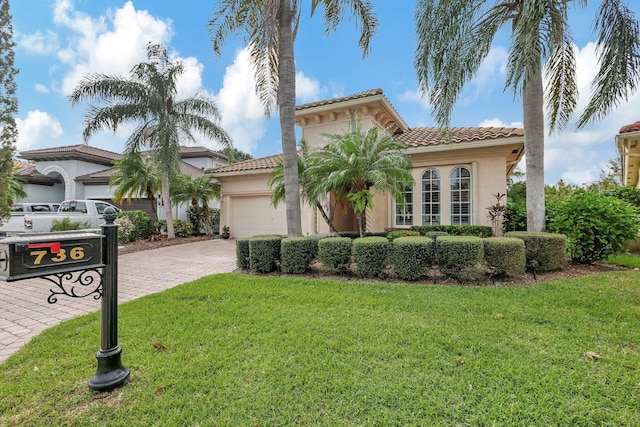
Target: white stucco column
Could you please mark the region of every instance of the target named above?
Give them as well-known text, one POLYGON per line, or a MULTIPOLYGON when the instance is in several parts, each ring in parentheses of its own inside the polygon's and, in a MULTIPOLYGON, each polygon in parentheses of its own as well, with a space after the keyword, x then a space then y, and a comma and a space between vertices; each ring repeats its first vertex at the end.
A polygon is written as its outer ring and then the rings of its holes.
POLYGON ((477 206, 479 205, 478 196, 478 168, 477 161, 471 161, 471 176, 472 196, 471 200, 472 216, 472 225, 479 225, 479 214, 477 206))

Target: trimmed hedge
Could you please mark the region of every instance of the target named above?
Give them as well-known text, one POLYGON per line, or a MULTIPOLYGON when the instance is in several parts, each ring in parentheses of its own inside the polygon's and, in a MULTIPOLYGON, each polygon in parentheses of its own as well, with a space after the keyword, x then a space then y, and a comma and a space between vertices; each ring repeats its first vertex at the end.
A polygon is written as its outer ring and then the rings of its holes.
POLYGON ((240 239, 236 239, 236 263, 237 267, 245 270, 249 270, 250 266, 250 260, 249 256, 250 252, 249 245, 250 238, 242 238, 240 239))
POLYGON ((139 210, 132 210, 130 211, 121 211, 117 213, 117 218, 121 218, 125 217, 131 220, 134 227, 134 231, 130 237, 129 241, 133 241, 147 238, 150 236, 152 229, 152 225, 151 218, 146 212, 139 210))
POLYGON ((522 239, 525 245, 525 252, 527 267, 529 268, 533 267, 537 271, 541 272, 559 270, 563 268, 566 262, 567 250, 567 236, 562 234, 547 233, 541 232, 513 231, 505 234, 505 237, 512 237, 522 239))
POLYGON ((384 237, 364 237, 353 240, 353 247, 355 270, 357 276, 364 277, 380 277, 386 265, 389 243, 388 239, 384 237))
POLYGON ((447 276, 460 279, 478 279, 484 275, 484 270, 482 267, 482 263, 484 256, 484 248, 483 241, 480 237, 474 236, 441 236, 437 238, 436 253, 436 261, 441 272, 447 276))
POLYGON ((525 245, 522 239, 510 237, 493 237, 491 238, 483 239, 484 249, 484 261, 491 267, 495 267, 495 275, 503 275, 507 273, 524 273, 526 261, 525 254, 525 245))
POLYGON ((329 237, 318 241, 318 259, 321 263, 321 267, 324 272, 342 274, 348 272, 351 261, 352 243, 351 239, 347 237, 329 237))
POLYGON ((400 279, 412 281, 417 280, 425 274, 428 267, 434 263, 435 259, 435 251, 434 240, 427 237, 415 236, 409 237, 401 237, 394 239, 391 245, 390 258, 393 266, 393 270, 400 279))
POLYGON ((390 242, 391 242, 395 239, 400 237, 415 236, 420 236, 420 232, 416 230, 395 230, 388 232, 387 237, 389 241, 390 242))
POLYGON ((475 236, 485 238, 492 236, 492 230, 490 226, 466 225, 414 225, 410 229, 419 231, 421 235, 426 235, 426 233, 437 231, 446 233, 450 235, 463 236, 475 236))
POLYGON ((316 256, 318 248, 318 240, 313 237, 293 237, 291 238, 283 238, 281 242, 281 269, 283 273, 292 274, 301 274, 309 270, 309 266, 316 256))
POLYGON ((269 273, 277 270, 280 260, 281 236, 260 236, 258 237, 253 237, 249 239, 249 251, 250 269, 252 272, 263 273, 269 273))

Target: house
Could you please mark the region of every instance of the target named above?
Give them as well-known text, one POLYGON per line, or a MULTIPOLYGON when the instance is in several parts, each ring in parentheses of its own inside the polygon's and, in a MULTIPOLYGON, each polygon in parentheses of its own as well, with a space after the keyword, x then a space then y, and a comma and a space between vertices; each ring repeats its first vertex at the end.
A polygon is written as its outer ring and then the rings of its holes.
MULTIPOLYGON (((58 202, 69 199, 95 199, 114 203, 113 198, 114 188, 109 187, 109 180, 113 170, 114 161, 121 158, 122 154, 81 144, 19 152, 18 157, 29 162, 16 162, 18 169, 16 174, 27 183, 22 186, 28 197, 15 202, 58 202)), ((201 146, 188 147, 184 146, 180 149, 182 159, 180 169, 182 173, 197 176, 203 175, 205 170, 227 164, 229 159, 222 154, 201 146)), ((143 210, 150 214, 152 212, 147 198, 125 202, 119 206, 126 210, 143 210)), ((186 219, 186 205, 177 207, 174 215, 175 219, 186 219)), ((163 218, 164 210, 158 208, 158 215, 163 218)), ((211 207, 218 207, 217 201, 212 201, 211 207)))
POLYGON ((620 127, 619 134, 615 136, 616 146, 621 157, 622 173, 622 185, 640 188, 640 121, 620 127))
MULTIPOLYGON (((415 186, 406 192, 406 205, 397 205, 391 196, 378 192, 374 198, 375 209, 367 212, 367 231, 381 231, 392 228, 407 228, 413 225, 430 224, 456 224, 491 225, 485 210, 494 201, 497 193, 505 193, 507 177, 515 168, 524 154, 524 131, 520 128, 491 128, 487 127, 451 128, 446 131, 439 128, 410 128, 400 116, 379 88, 344 97, 309 103, 296 107, 296 123, 302 130, 302 136, 312 149, 325 146, 327 134, 337 134, 347 131, 351 115, 358 114, 363 131, 375 126, 389 131, 408 145, 406 152, 412 161, 415 186)), ((275 208, 270 203, 271 190, 267 184, 272 172, 281 160, 281 154, 223 166, 207 172, 221 183, 221 225, 230 227, 232 235, 237 238, 263 234, 287 234, 284 203, 275 208)), ((328 195, 322 206, 333 216, 338 231, 357 230, 357 220, 350 208, 341 204, 328 195)), ((328 232, 329 228, 314 207, 302 205, 302 226, 304 235, 328 232)))

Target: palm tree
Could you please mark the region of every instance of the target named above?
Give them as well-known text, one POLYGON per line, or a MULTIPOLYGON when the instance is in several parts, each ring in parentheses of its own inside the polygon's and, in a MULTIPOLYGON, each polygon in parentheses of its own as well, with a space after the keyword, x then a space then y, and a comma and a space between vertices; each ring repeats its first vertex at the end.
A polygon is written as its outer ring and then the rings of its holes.
POLYGON ((12 204, 17 198, 26 198, 27 194, 24 190, 23 185, 28 182, 23 178, 15 174, 19 168, 16 166, 14 166, 12 174, 8 184, 8 196, 12 204))
MULTIPOLYGON (((453 108, 465 83, 472 79, 487 56, 496 33, 505 25, 510 24, 512 42, 507 64, 506 88, 511 88, 516 96, 522 96, 525 139, 526 171, 527 225, 528 231, 545 231, 544 176, 544 108, 546 107, 550 131, 559 131, 569 122, 577 104, 577 90, 575 68, 575 49, 568 24, 568 12, 571 5, 585 8, 590 0, 418 0, 415 14, 418 42, 414 64, 422 91, 427 93, 437 121, 443 126, 448 126, 453 108), (544 72, 546 87, 542 84, 544 72)), ((635 90, 640 81, 640 41, 638 35, 638 24, 632 11, 619 0, 601 0, 594 27, 598 40, 599 70, 592 84, 592 93, 589 103, 577 121, 578 129, 593 119, 601 119, 635 90)))
MULTIPOLYGON (((214 52, 220 56, 222 45, 228 36, 244 30, 245 37, 256 72, 256 90, 268 116, 276 102, 279 109, 282 143, 287 230, 289 236, 297 236, 302 234, 298 166, 295 131, 295 78, 294 41, 300 21, 301 0, 219 0, 215 2, 213 18, 208 22, 214 52)), ((350 10, 354 19, 361 30, 359 44, 366 56, 369 49, 369 43, 378 23, 369 0, 311 0, 311 17, 319 4, 324 10, 325 33, 333 32, 341 21, 346 10, 350 10)))
POLYGON ((407 146, 384 131, 380 132, 375 126, 364 132, 358 119, 352 117, 347 133, 327 135, 330 143, 325 148, 312 152, 308 157, 308 165, 304 175, 310 187, 307 191, 312 195, 333 192, 338 199, 347 198, 358 217, 359 229, 361 237, 366 231, 366 209, 374 207, 372 203, 373 197, 372 189, 389 193, 399 202, 403 202, 406 189, 413 186, 414 182, 411 173, 412 165, 410 159, 402 151, 407 146))
MULTIPOLYGON (((308 166, 309 150, 307 140, 301 140, 299 149, 298 160, 298 166, 299 178, 302 190, 301 196, 309 205, 315 207, 320 213, 332 232, 337 233, 335 226, 333 225, 332 218, 327 213, 322 205, 321 200, 322 195, 315 194, 311 194, 311 189, 319 187, 308 181, 321 178, 317 176, 309 177, 305 172, 308 166)), ((284 175, 284 168, 282 160, 274 170, 268 184, 273 190, 271 196, 271 202, 275 208, 280 203, 285 200, 284 175)), ((330 206, 330 212, 332 211, 330 206)))
POLYGON ((174 181, 172 188, 172 198, 176 203, 190 202, 192 207, 200 222, 205 227, 205 234, 213 234, 213 225, 211 221, 211 214, 208 204, 211 199, 220 199, 221 195, 220 190, 220 185, 210 180, 212 179, 204 175, 195 177, 190 175, 181 174, 174 181))
POLYGON ((88 100, 96 100, 104 106, 90 106, 85 118, 85 127, 83 135, 86 142, 94 133, 104 129, 116 130, 120 125, 130 122, 138 124, 126 143, 126 152, 139 152, 145 147, 150 148, 155 163, 160 171, 162 195, 167 222, 168 239, 175 237, 171 207, 169 182, 179 172, 180 150, 180 141, 184 138, 194 142, 193 130, 206 137, 216 140, 223 146, 231 146, 230 136, 219 126, 219 112, 212 99, 197 96, 177 101, 175 97, 177 92, 177 79, 186 71, 181 61, 169 61, 166 49, 159 45, 150 43, 147 47, 148 62, 139 63, 132 68, 130 79, 96 73, 86 75, 69 96, 73 105, 88 100))
POLYGON ((138 152, 130 152, 120 159, 114 160, 114 173, 111 175, 109 185, 116 186, 114 193, 114 202, 122 204, 125 199, 130 202, 132 198, 148 198, 153 215, 153 223, 157 223, 157 195, 161 190, 161 179, 158 169, 149 156, 144 157, 138 152))

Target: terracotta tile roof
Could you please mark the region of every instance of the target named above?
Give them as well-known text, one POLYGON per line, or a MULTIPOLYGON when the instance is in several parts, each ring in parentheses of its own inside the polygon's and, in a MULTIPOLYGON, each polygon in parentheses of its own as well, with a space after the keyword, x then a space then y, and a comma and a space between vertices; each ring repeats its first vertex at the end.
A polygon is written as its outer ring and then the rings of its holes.
POLYGON ((372 96, 379 95, 383 95, 383 90, 378 88, 361 92, 343 97, 336 98, 325 100, 317 101, 309 103, 296 106, 296 110, 298 111, 311 108, 332 104, 353 100, 360 99, 372 96))
POLYGON ((405 142, 410 148, 432 146, 448 143, 455 143, 479 141, 515 137, 524 137, 524 130, 521 128, 509 128, 479 127, 449 128, 447 133, 444 129, 432 127, 428 128, 413 128, 408 131, 395 136, 405 142))
POLYGON ((14 160, 15 171, 15 175, 27 181, 27 183, 35 183, 51 185, 55 184, 60 182, 60 180, 52 178, 42 174, 36 170, 35 164, 24 162, 14 160))
POLYGON ((271 156, 234 163, 232 165, 224 166, 209 170, 206 172, 214 175, 218 174, 237 172, 252 171, 273 169, 281 162, 282 156, 281 154, 271 156))
POLYGON ((73 145, 26 151, 19 152, 18 157, 29 160, 51 161, 85 159, 90 159, 95 163, 108 165, 112 164, 113 160, 121 158, 121 154, 82 144, 73 145))
POLYGON ((635 121, 637 122, 628 125, 622 126, 619 131, 620 134, 633 132, 640 131, 640 121, 635 121))
MULTIPOLYGON (((109 168, 103 170, 79 176, 75 178, 76 181, 81 182, 85 184, 108 184, 111 176, 116 168, 109 168)), ((203 170, 187 163, 181 160, 180 165, 180 172, 184 174, 195 176, 199 176, 204 174, 203 170)))

